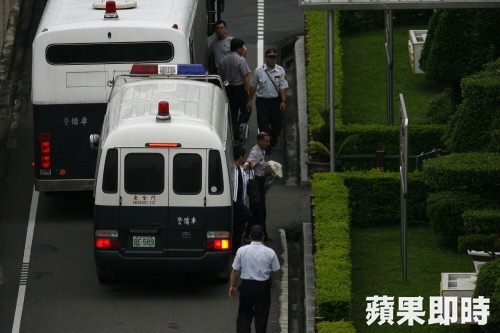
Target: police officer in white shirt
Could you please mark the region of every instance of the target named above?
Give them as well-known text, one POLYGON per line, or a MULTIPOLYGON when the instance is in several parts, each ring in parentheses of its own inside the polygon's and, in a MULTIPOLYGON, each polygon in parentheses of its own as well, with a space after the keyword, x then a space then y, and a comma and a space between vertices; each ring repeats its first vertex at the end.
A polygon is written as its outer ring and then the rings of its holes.
POLYGON ((282 126, 282 113, 285 112, 287 106, 286 93, 288 86, 285 70, 280 66, 276 64, 277 56, 277 50, 272 48, 265 51, 265 63, 263 66, 256 68, 253 76, 250 81, 250 89, 246 108, 250 108, 255 93, 256 97, 257 119, 259 131, 266 132, 271 135, 271 142, 270 149, 267 150, 268 156, 271 149, 276 146, 282 126))
POLYGON ((253 225, 250 230, 250 235, 251 243, 238 249, 232 267, 231 279, 229 292, 229 296, 234 299, 236 295, 236 281, 239 275, 241 282, 239 289, 239 306, 237 320, 237 333, 250 332, 252 318, 255 318, 255 332, 260 333, 266 333, 271 300, 271 273, 280 270, 280 265, 276 253, 272 249, 265 246, 262 242, 264 235, 264 231, 261 225, 253 225))

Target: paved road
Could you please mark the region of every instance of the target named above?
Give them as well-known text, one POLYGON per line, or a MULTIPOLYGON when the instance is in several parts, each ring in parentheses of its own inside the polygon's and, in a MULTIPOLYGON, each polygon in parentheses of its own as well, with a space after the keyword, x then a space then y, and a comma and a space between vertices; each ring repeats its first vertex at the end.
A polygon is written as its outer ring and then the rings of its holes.
MULTIPOLYGON (((29 106, 29 78, 30 66, 29 43, 26 43, 28 53, 16 61, 19 68, 18 95, 8 142, 7 179, 0 193, 0 332, 10 332, 19 324, 21 332, 135 332, 139 331, 160 332, 234 332, 237 303, 227 297, 228 285, 205 282, 198 276, 182 276, 144 277, 139 274, 120 284, 100 285, 95 275, 92 253, 92 216, 93 200, 91 192, 78 193, 40 194, 37 200, 33 200, 31 110, 29 106), (29 267, 22 268, 25 242, 30 217, 34 230, 29 267), (22 312, 19 308, 18 295, 24 297, 22 312), (25 295, 20 294, 18 290, 25 290, 25 295)), ((272 245, 280 255, 283 251, 279 243, 278 228, 292 228, 309 216, 304 204, 307 194, 300 188, 275 185, 269 195, 270 232, 276 243, 272 245)), ((283 40, 302 34, 302 14, 295 0, 267 0, 264 15, 265 25, 264 46, 277 46, 283 40)), ((246 40, 249 47, 249 63, 252 68, 256 67, 257 51, 256 27, 257 13, 256 2, 228 0, 223 18, 227 20, 231 33, 246 40)), ((269 332, 279 332, 279 307, 280 283, 276 282, 273 292, 273 306, 269 326, 269 332)), ((278 154, 272 158, 282 162, 282 156, 278 154)), ((22 29, 30 29, 25 23, 22 29)))

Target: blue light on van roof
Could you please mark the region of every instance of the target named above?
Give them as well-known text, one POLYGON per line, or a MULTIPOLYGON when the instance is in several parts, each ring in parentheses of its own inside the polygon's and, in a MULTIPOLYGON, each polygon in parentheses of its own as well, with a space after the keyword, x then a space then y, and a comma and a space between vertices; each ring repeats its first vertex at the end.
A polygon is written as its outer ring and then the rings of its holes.
POLYGON ((205 75, 205 70, 203 65, 201 64, 179 64, 177 69, 177 74, 182 75, 205 75))

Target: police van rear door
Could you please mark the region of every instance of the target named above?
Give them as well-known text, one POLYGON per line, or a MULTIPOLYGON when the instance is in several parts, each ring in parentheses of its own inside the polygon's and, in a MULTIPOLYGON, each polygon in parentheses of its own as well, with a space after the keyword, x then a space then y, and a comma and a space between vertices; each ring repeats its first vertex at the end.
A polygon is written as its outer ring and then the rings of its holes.
POLYGON ((206 203, 207 151, 204 149, 170 149, 168 177, 170 184, 168 189, 169 201, 169 205, 168 232, 167 239, 169 246, 168 255, 175 257, 198 257, 203 255, 205 251, 206 237, 206 203))
POLYGON ((159 256, 182 257, 196 257, 204 254, 206 239, 205 215, 206 171, 206 149, 158 148, 122 148, 120 156, 121 164, 121 175, 120 194, 122 202, 120 209, 120 224, 121 232, 127 241, 123 255, 134 256, 159 256))

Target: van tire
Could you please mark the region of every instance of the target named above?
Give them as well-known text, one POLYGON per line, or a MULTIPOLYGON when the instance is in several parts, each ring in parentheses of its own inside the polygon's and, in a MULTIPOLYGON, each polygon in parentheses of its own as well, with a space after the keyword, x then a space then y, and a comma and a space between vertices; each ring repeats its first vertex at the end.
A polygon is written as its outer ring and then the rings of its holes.
POLYGON ((224 271, 215 273, 214 278, 214 282, 220 284, 227 284, 230 278, 231 268, 231 264, 230 266, 229 262, 225 270, 224 271))
POLYGON ((103 284, 108 284, 113 282, 114 281, 114 277, 112 274, 108 274, 101 272, 103 271, 98 270, 97 272, 97 276, 100 283, 103 284))

